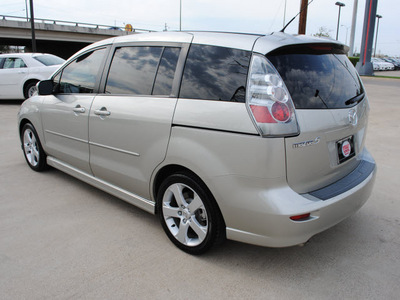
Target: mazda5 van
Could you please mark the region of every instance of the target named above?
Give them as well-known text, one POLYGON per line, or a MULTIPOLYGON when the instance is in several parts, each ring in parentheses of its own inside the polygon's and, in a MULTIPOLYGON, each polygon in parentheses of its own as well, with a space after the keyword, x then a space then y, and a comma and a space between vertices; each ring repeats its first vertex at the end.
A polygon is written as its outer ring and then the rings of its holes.
POLYGON ((305 243, 314 235, 336 224, 356 212, 370 196, 376 173, 375 163, 365 146, 369 107, 368 98, 359 76, 346 56, 348 47, 336 41, 281 33, 261 35, 208 32, 166 32, 162 33, 134 34, 105 40, 88 46, 69 59, 50 78, 38 84, 38 94, 23 103, 18 115, 19 130, 24 156, 29 166, 36 171, 42 171, 48 166, 54 167, 153 214, 157 214, 168 237, 177 247, 191 254, 200 254, 226 239, 270 247, 286 247, 305 243))

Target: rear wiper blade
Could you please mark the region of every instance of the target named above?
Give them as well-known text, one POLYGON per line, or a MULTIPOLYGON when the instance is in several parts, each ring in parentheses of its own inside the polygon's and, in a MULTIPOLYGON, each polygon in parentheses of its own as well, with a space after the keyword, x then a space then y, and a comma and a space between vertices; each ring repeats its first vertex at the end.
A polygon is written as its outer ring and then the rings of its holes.
POLYGON ((365 93, 362 93, 350 99, 345 102, 345 105, 350 105, 361 102, 364 99, 365 93))

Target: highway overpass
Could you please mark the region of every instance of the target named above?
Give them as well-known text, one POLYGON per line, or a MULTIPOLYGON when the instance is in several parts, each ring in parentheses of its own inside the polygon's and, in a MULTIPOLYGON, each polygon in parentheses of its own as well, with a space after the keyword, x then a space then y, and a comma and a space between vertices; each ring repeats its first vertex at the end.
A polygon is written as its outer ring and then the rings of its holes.
MULTIPOLYGON (((77 23, 66 21, 43 19, 35 19, 35 32, 37 48, 37 52, 51 53, 57 55, 66 59, 82 48, 94 42, 111 37, 150 31, 151 30, 135 29, 131 32, 125 31, 121 28, 103 25, 84 23, 77 23)), ((25 46, 30 50, 32 37, 30 20, 21 17, 5 16, 0 16, 0 45, 25 46)))

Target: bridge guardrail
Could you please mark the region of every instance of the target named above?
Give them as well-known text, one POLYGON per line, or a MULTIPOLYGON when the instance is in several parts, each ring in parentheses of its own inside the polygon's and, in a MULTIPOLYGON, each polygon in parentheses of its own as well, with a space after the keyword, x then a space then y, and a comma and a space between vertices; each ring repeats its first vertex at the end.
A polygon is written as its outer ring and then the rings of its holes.
MULTIPOLYGON (((58 20, 46 19, 38 18, 34 18, 35 23, 41 23, 59 25, 75 26, 80 27, 92 28, 101 29, 116 30, 120 30, 125 31, 125 27, 114 26, 110 25, 105 25, 89 23, 81 22, 77 22, 58 20)), ((0 19, 4 20, 15 21, 20 21, 22 20, 26 22, 30 22, 30 18, 16 16, 4 15, 0 15, 0 19)), ((137 28, 133 28, 131 32, 154 32, 154 30, 142 29, 137 28)))

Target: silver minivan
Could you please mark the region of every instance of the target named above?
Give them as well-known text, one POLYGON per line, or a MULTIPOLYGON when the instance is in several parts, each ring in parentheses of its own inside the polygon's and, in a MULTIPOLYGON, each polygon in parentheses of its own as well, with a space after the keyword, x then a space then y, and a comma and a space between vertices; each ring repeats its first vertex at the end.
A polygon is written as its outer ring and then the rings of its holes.
POLYGON ((177 247, 191 254, 203 253, 226 238, 247 243, 271 247, 284 247, 305 243, 314 235, 338 223, 358 210, 371 194, 376 172, 375 162, 365 147, 369 104, 362 82, 346 55, 348 48, 337 41, 278 33, 260 35, 206 32, 167 32, 163 33, 136 34, 105 40, 88 46, 69 59, 51 78, 38 84, 38 94, 23 103, 18 115, 19 131, 26 161, 33 170, 42 172, 48 165, 56 168, 158 216, 167 235, 177 247))

